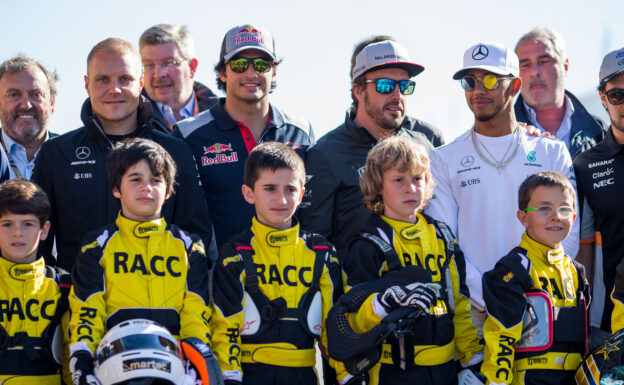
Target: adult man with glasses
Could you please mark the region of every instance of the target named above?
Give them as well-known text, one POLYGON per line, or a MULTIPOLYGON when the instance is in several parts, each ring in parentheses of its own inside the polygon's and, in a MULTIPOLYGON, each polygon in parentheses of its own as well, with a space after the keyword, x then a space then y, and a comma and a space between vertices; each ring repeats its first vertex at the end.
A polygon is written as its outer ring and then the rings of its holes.
MULTIPOLYGON (((471 47, 464 53, 463 68, 454 74, 453 79, 460 80, 468 105, 475 117, 474 126, 449 144, 431 152, 431 168, 436 183, 434 194, 426 213, 437 219, 447 223, 456 236, 466 258, 466 282, 470 290, 473 318, 477 326, 481 326, 485 317, 481 283, 482 274, 492 269, 497 261, 519 243, 524 229, 516 217, 518 188, 527 176, 543 170, 558 171, 574 182, 571 158, 565 146, 561 141, 548 137, 528 135, 525 127, 519 125, 514 115, 513 98, 520 90, 522 81, 519 77, 518 59, 513 51, 499 43, 482 42, 471 47)), ((578 248, 578 224, 575 224, 571 234, 563 243, 567 255, 576 256, 578 248)))
POLYGON ((518 121, 533 125, 543 131, 547 131, 557 138, 562 140, 568 148, 572 157, 592 147, 602 140, 607 130, 603 121, 589 113, 577 98, 570 92, 565 89, 565 79, 569 66, 565 43, 561 35, 552 29, 541 27, 536 27, 521 37, 516 45, 515 52, 519 58, 520 70, 520 76, 522 80, 521 93, 518 97, 515 104, 515 113, 518 121))
POLYGON ((593 293, 590 315, 592 346, 600 345, 613 331, 611 327, 613 304, 610 299, 615 279, 616 269, 624 257, 624 213, 621 202, 624 189, 621 178, 624 171, 624 154, 621 149, 624 142, 624 47, 609 53, 604 57, 600 70, 598 91, 603 105, 609 114, 611 126, 603 141, 589 150, 578 155, 574 161, 579 197, 583 203, 581 220, 582 228, 580 252, 577 260, 585 265, 590 283, 592 283, 593 293))
POLYGON ((406 49, 389 36, 374 36, 359 43, 354 49, 351 62, 352 95, 353 105, 346 113, 345 122, 319 140, 306 154, 306 171, 308 179, 299 217, 304 228, 327 237, 336 247, 341 257, 352 238, 369 215, 363 204, 363 197, 359 183, 359 175, 366 162, 367 153, 378 141, 393 135, 406 135, 414 138, 428 149, 444 144, 439 130, 417 119, 406 115, 407 96, 413 93, 416 83, 411 79, 423 71, 424 67, 412 61, 406 49))
POLYGON ((194 41, 186 26, 174 24, 160 24, 147 29, 140 37, 139 44, 144 73, 145 84, 142 94, 150 99, 154 115, 162 125, 165 132, 170 132, 176 122, 195 115, 212 107, 217 102, 217 97, 208 87, 194 80, 199 61, 195 57, 194 41))
POLYGON ((50 118, 54 110, 56 91, 57 74, 49 71, 40 63, 33 59, 22 56, 18 56, 3 62, 0 66, 0 119, 2 123, 2 131, 0 135, 0 139, 2 158, 2 165, 11 165, 2 169, 9 172, 0 174, 0 180, 18 177, 30 180, 36 157, 43 143, 50 137, 57 135, 48 133, 47 126, 50 118))
POLYGON ((225 91, 226 97, 221 99, 210 109, 177 124, 173 134, 185 139, 193 149, 214 227, 216 242, 219 248, 234 235, 250 227, 254 211, 253 206, 244 201, 240 188, 243 183, 244 164, 250 151, 259 143, 270 141, 286 143, 302 156, 315 139, 309 121, 291 116, 269 103, 269 95, 276 86, 277 67, 280 62, 276 53, 274 40, 270 32, 262 27, 247 24, 230 29, 223 38, 219 61, 215 68, 219 88, 225 91))

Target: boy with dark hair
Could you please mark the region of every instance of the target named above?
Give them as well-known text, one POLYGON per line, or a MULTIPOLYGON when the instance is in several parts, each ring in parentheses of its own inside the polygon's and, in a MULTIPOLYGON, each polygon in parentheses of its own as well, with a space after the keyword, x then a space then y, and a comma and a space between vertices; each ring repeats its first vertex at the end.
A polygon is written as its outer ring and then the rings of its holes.
POLYGON ((147 139, 135 138, 120 142, 111 152, 107 160, 107 171, 113 194, 121 202, 121 210, 115 222, 96 232, 89 234, 84 242, 72 274, 74 285, 70 296, 71 316, 70 367, 75 385, 90 384, 93 380, 93 354, 105 332, 112 327, 124 321, 139 318, 154 320, 165 327, 178 339, 192 337, 209 343, 208 324, 211 310, 208 306, 208 263, 201 240, 197 236, 186 233, 175 225, 167 224, 161 214, 163 203, 173 192, 176 167, 169 153, 156 143, 147 139))
POLYGON ((0 349, 0 382, 4 383, 57 385, 61 383, 62 334, 60 325, 62 317, 63 326, 67 327, 67 317, 63 317, 67 311, 67 297, 71 282, 68 274, 45 265, 43 257, 37 254, 39 242, 47 237, 50 224, 47 219, 51 207, 46 195, 37 185, 19 178, 0 184, 0 335, 2 342, 0 349))
POLYGON ((554 171, 543 171, 526 178, 519 188, 517 217, 526 229, 519 246, 498 261, 493 270, 485 273, 483 277, 483 291, 487 314, 483 330, 486 347, 482 372, 487 379, 487 384, 574 384, 574 374, 581 361, 586 348, 587 318, 586 308, 589 302, 589 292, 583 266, 565 255, 561 242, 568 236, 576 216, 576 197, 574 188, 566 177, 554 171))
POLYGON ((271 142, 259 145, 252 150, 246 163, 242 192, 245 200, 255 206, 256 214, 250 229, 233 237, 221 250, 215 267, 214 316, 211 322, 214 347, 227 384, 319 384, 315 369, 315 339, 320 338, 321 346, 327 346, 324 322, 336 296, 342 291, 340 268, 333 246, 320 236, 301 230, 294 214, 301 201, 304 191, 305 172, 302 159, 289 147, 281 143, 271 142))
POLYGON ((457 384, 457 358, 464 367, 478 367, 482 360, 482 348, 469 312, 469 293, 465 281, 465 261, 455 239, 447 226, 421 212, 433 195, 433 182, 426 150, 411 137, 394 136, 383 140, 374 146, 368 155, 364 171, 359 178, 367 210, 373 213, 360 228, 358 235, 351 243, 343 264, 346 280, 346 290, 360 292, 365 286, 355 286, 399 273, 410 274, 407 284, 389 282, 378 292, 368 295, 350 321, 357 332, 364 332, 375 327, 396 310, 409 307, 421 310, 421 315, 415 318, 405 339, 391 335, 383 341, 381 358, 368 372, 369 384, 410 383, 417 379, 419 384, 457 384))

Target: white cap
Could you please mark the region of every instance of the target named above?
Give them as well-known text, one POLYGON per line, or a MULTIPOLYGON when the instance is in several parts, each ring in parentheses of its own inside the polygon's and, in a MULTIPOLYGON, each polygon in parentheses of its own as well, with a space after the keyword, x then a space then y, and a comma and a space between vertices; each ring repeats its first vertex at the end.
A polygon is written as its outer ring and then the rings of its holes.
POLYGON ((383 68, 400 68, 404 69, 408 72, 410 77, 416 76, 424 70, 423 66, 412 62, 406 49, 396 42, 388 40, 367 45, 356 57, 355 64, 352 73, 352 80, 371 70, 375 70, 383 68))
POLYGON ((453 75, 453 79, 458 80, 462 78, 469 69, 482 69, 500 75, 511 75, 515 77, 519 77, 519 60, 516 54, 502 43, 490 42, 481 42, 469 48, 464 54, 463 63, 463 68, 453 75))
POLYGON ((599 85, 603 86, 602 85, 612 79, 616 76, 624 71, 624 48, 620 48, 620 49, 609 52, 604 58, 600 69, 599 76, 599 85))

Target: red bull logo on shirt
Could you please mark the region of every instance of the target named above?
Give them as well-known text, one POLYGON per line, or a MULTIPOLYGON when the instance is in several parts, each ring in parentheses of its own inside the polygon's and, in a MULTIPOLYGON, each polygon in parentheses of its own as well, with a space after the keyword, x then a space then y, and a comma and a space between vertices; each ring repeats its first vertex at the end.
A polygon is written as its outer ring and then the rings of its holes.
POLYGON ((257 42, 264 44, 264 39, 261 32, 257 29, 252 27, 248 27, 242 29, 238 31, 236 39, 234 44, 239 44, 250 41, 257 42))
POLYGON ((207 166, 217 164, 237 162, 238 160, 238 154, 233 149, 231 143, 227 144, 216 143, 210 146, 203 146, 204 154, 201 158, 201 162, 202 166, 207 166), (230 154, 225 154, 226 150, 230 154), (213 155, 215 156, 208 156, 213 155))

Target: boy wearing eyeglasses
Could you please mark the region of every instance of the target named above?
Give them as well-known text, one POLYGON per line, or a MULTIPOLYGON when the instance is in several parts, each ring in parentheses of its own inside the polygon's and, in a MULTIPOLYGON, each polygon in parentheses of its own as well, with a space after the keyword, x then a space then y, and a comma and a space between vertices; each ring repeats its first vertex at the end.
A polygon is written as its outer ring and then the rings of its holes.
POLYGON ((591 306, 591 346, 598 346, 613 332, 623 327, 622 318, 613 313, 622 307, 624 290, 617 287, 616 270, 624 254, 624 233, 621 229, 624 224, 624 213, 621 208, 621 198, 624 191, 621 176, 624 169, 624 158, 622 151, 624 140, 624 46, 605 55, 599 73, 599 83, 598 92, 603 105, 610 117, 610 127, 603 141, 574 159, 574 165, 582 211, 581 215, 582 243, 577 260, 585 265, 593 291, 593 300, 591 306), (614 311, 614 303, 609 298, 614 288, 614 283, 616 287, 613 297, 616 301, 614 311))
POLYGON ((585 277, 583 266, 566 255, 561 243, 569 234, 576 216, 576 197, 574 188, 566 177, 554 171, 543 171, 526 178, 519 188, 517 217, 526 230, 519 245, 498 261, 493 270, 486 272, 483 277, 483 295, 487 310, 487 316, 483 328, 485 344, 485 356, 481 370, 488 384, 574 384, 574 374, 586 349, 587 323, 587 306, 589 302, 589 287, 585 277))
POLYGON ((258 144, 270 141, 285 143, 291 147, 302 157, 309 146, 315 142, 310 123, 306 120, 289 115, 269 102, 269 94, 275 89, 277 68, 281 61, 277 55, 274 40, 270 31, 259 26, 247 24, 232 28, 225 34, 218 63, 215 68, 218 88, 225 91, 225 98, 221 98, 212 108, 184 121, 178 122, 173 134, 186 140, 193 149, 206 199, 214 225, 216 241, 219 248, 234 235, 250 227, 254 213, 253 207, 245 202, 239 191, 243 182, 244 163, 250 151, 258 144))

